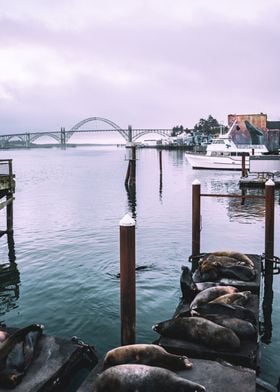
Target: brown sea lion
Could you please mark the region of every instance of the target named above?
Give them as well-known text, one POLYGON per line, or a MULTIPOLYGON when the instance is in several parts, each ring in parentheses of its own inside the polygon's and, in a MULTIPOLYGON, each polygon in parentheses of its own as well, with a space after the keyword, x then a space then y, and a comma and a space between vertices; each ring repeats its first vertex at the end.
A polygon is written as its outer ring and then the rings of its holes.
POLYGON ((217 303, 232 304, 236 304, 242 306, 246 304, 251 294, 251 292, 249 291, 242 291, 244 292, 239 292, 230 294, 226 294, 218 297, 208 303, 217 303))
POLYGON ((244 266, 249 268, 254 269, 254 264, 252 260, 247 256, 241 253, 235 252, 222 251, 220 252, 213 252, 210 254, 205 256, 199 260, 199 267, 200 271, 207 271, 207 269, 215 266, 226 267, 230 267, 236 265, 244 266))
POLYGON ((237 261, 240 262, 238 263, 251 268, 254 268, 254 264, 252 260, 246 255, 242 253, 234 251, 219 251, 215 252, 212 252, 213 255, 220 256, 225 256, 230 257, 237 260, 237 261))
POLYGON ((161 322, 153 326, 153 330, 166 337, 177 338, 206 345, 210 347, 225 349, 238 349, 240 346, 240 341, 236 334, 230 329, 218 325, 207 319, 199 317, 181 317, 175 318, 161 322))
POLYGON ((134 344, 115 348, 107 353, 104 359, 103 368, 106 369, 112 366, 123 364, 144 364, 152 366, 156 366, 174 370, 182 370, 187 369, 192 367, 192 364, 186 356, 181 356, 168 353, 164 348, 157 345, 151 344, 134 344))
POLYGON ((191 310, 196 308, 201 305, 209 302, 220 296, 227 294, 231 294, 239 291, 236 288, 232 286, 213 286, 215 287, 210 287, 204 290, 197 294, 193 301, 191 302, 190 307, 191 310))
POLYGON ((118 365, 110 368, 101 373, 97 378, 93 387, 93 392, 163 392, 204 392, 205 390, 204 386, 185 379, 177 375, 172 371, 158 367, 154 367, 145 365, 128 364, 126 365, 118 365))

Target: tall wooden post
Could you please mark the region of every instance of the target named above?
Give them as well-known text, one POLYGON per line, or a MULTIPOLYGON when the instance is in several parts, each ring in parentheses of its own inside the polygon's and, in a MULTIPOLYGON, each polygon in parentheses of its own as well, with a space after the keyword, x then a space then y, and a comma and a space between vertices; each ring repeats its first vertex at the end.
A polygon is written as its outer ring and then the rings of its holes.
POLYGON ((274 226, 275 204, 274 198, 275 194, 275 184, 271 179, 265 182, 265 188, 265 259, 266 257, 265 266, 265 274, 272 274, 273 270, 273 265, 272 261, 274 254, 274 226))
POLYGON ((120 292, 121 324, 121 345, 135 344, 135 330, 136 308, 136 299, 135 276, 135 221, 127 213, 120 222, 120 292))
POLYGON ((242 153, 242 177, 245 177, 246 175, 246 162, 245 153, 242 153))
POLYGON ((275 204, 274 195, 275 197, 275 184, 270 178, 265 184, 265 266, 264 289, 264 296, 262 305, 264 318, 264 333, 261 339, 264 343, 270 343, 272 334, 272 315, 273 293, 273 268, 274 246, 274 226, 275 204))
POLYGON ((200 252, 200 224, 201 208, 200 201, 201 185, 199 181, 198 180, 194 180, 192 184, 192 258, 193 256, 192 265, 192 271, 194 271, 197 267, 197 263, 194 259, 194 256, 196 256, 201 253, 200 252))
POLYGON ((6 197, 7 203, 6 209, 7 227, 7 231, 8 233, 12 233, 13 231, 13 194, 11 193, 7 193, 6 197))

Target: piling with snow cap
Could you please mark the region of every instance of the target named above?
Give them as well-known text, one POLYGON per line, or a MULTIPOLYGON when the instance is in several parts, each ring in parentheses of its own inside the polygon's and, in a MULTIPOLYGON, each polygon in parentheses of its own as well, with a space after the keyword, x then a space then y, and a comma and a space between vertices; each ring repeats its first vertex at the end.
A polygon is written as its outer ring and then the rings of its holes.
POLYGON ((121 345, 135 344, 136 298, 135 275, 135 221, 128 213, 121 219, 120 223, 120 300, 121 322, 121 345))

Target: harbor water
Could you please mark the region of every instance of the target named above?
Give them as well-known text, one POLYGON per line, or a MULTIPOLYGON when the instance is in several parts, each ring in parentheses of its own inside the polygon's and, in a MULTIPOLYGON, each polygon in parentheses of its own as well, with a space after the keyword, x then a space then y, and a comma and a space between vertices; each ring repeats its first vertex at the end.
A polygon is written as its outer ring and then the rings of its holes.
MULTIPOLYGON (((162 152, 163 172, 160 179, 158 152, 155 148, 137 150, 137 181, 135 199, 127 194, 124 183, 127 166, 124 147, 80 147, 63 150, 57 148, 1 151, 1 159, 12 158, 16 182, 14 209, 14 237, 8 241, 5 234, 0 240, 0 322, 8 326, 21 327, 34 322, 45 324, 45 333, 70 339, 74 335, 95 346, 100 357, 108 350, 120 344, 119 291, 119 222, 127 212, 131 212, 136 221, 136 265, 143 267, 136 275, 137 315, 136 333, 138 342, 152 342, 159 336, 151 330, 153 324, 171 317, 180 299, 180 274, 182 265, 188 265, 188 258, 191 253, 191 184, 196 179, 200 180, 202 193, 240 193, 238 182, 240 177, 240 172, 208 171, 192 170, 184 157, 184 152, 176 150, 162 152)), ((239 198, 202 198, 201 211, 202 216, 201 251, 231 250, 262 255, 264 251, 264 199, 248 199, 243 206, 239 198)), ((280 376, 279 364, 280 342, 280 275, 275 275, 274 280, 274 291, 272 321, 273 326, 271 344, 261 343, 261 377, 275 386, 280 376)), ((276 189, 275 212, 275 255, 280 257, 280 194, 276 189)), ((5 228, 5 208, 0 213, 0 229, 5 228)), ((263 190, 250 190, 251 194, 262 194, 263 190)))

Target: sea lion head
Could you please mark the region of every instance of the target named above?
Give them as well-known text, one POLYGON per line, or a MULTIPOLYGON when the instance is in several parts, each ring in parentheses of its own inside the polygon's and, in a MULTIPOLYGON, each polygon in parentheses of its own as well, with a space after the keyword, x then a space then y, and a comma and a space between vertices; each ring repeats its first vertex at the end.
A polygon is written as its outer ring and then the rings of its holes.
POLYGON ((189 357, 183 356, 179 356, 178 359, 178 366, 179 364, 178 368, 181 368, 177 370, 180 370, 188 369, 192 368, 192 364, 188 358, 189 357), (182 364, 182 368, 181 366, 182 364))

